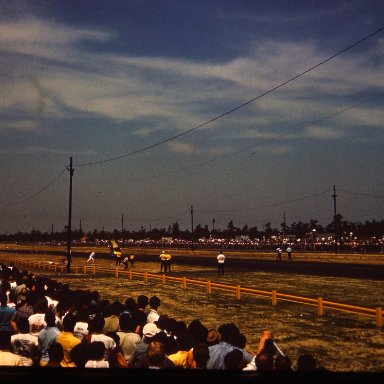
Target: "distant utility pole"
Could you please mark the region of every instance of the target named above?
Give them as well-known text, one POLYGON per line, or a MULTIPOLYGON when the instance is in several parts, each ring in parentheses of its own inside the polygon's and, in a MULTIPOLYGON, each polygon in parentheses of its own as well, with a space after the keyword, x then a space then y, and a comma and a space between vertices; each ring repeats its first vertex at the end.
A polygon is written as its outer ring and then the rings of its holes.
POLYGON ((193 207, 192 204, 190 209, 191 219, 191 227, 192 239, 193 241, 194 229, 193 214, 193 207))
POLYGON ((193 207, 192 204, 190 208, 191 220, 191 242, 192 240, 191 245, 192 251, 194 251, 194 229, 193 212, 193 207))
POLYGON ((337 255, 338 251, 338 232, 337 217, 336 198, 337 197, 336 190, 335 186, 333 186, 333 196, 332 194, 334 205, 334 222, 335 240, 335 252, 337 255))
POLYGON ((215 227, 215 220, 213 217, 212 222, 212 230, 214 233, 215 227))
POLYGON ((67 170, 69 171, 70 177, 69 199, 69 206, 68 223, 67 230, 68 228, 67 249, 67 272, 70 272, 71 268, 71 231, 72 211, 72 180, 74 171, 73 166, 72 157, 70 157, 70 163, 69 168, 67 165, 67 170))
POLYGON ((123 238, 124 224, 124 216, 122 213, 121 220, 121 235, 123 238))

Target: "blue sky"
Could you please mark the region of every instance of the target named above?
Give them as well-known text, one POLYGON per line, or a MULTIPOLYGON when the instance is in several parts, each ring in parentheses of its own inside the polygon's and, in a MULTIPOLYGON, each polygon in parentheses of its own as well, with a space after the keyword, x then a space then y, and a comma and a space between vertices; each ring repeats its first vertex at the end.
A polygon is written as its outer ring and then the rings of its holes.
POLYGON ((16 1, 0 1, 0 176, 0 232, 30 231, 33 227, 42 231, 62 230, 68 219, 69 174, 66 168, 72 156, 74 165, 72 226, 77 229, 81 221, 84 230, 121 228, 121 214, 127 229, 165 227, 177 221, 182 228, 191 228, 190 206, 194 207, 194 224, 211 225, 214 217, 216 228, 225 228, 231 219, 238 228, 244 225, 262 227, 267 221, 278 228, 285 214, 287 223, 316 219, 322 224, 331 223, 333 214, 332 187, 337 188, 337 210, 346 220, 361 221, 384 218, 383 144, 384 140, 384 31, 374 33, 384 26, 384 3, 380 1, 71 1, 16 1), (286 84, 282 84, 373 33, 370 38, 286 84))

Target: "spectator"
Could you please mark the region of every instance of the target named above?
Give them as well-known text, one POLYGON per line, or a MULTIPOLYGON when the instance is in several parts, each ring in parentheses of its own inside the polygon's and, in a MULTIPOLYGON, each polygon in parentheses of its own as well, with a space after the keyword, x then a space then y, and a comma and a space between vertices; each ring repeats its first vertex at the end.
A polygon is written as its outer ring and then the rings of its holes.
POLYGON ((188 361, 189 351, 191 350, 192 346, 192 338, 188 332, 185 332, 178 337, 177 340, 178 351, 176 353, 172 354, 171 354, 167 357, 174 363, 175 367, 186 368, 191 368, 191 367, 188 361))
POLYGON ((21 357, 18 355, 12 352, 11 341, 11 333, 7 331, 2 330, 1 332, 0 330, 0 366, 22 366, 21 357))
POLYGON ((159 307, 161 302, 158 296, 152 296, 149 300, 150 311, 149 312, 147 316, 147 321, 148 323, 152 322, 153 323, 158 320, 159 316, 159 314, 157 311, 159 307))
POLYGON ((50 309, 45 315, 44 319, 46 323, 46 327, 41 330, 40 331, 37 336, 38 340, 38 347, 41 353, 40 366, 44 366, 47 365, 50 359, 49 354, 49 350, 52 344, 56 343, 56 338, 60 333, 60 331, 56 325, 56 320, 55 313, 50 309))
POLYGON ((74 329, 74 334, 79 340, 83 341, 89 333, 88 326, 88 315, 86 311, 85 310, 81 310, 77 312, 76 319, 76 323, 74 329))
POLYGON ((238 371, 243 370, 244 366, 244 359, 242 351, 239 349, 233 349, 233 350, 227 353, 224 358, 224 362, 226 369, 232 370, 236 370, 238 371))
POLYGON ((264 373, 273 371, 274 366, 274 361, 273 356, 269 353, 265 351, 262 350, 261 352, 257 354, 255 360, 256 368, 257 372, 264 373))
POLYGON ((112 352, 116 348, 116 344, 115 340, 111 337, 103 333, 105 322, 104 318, 101 314, 97 314, 94 318, 89 321, 89 334, 87 337, 87 342, 90 343, 96 341, 102 341, 105 345, 106 349, 105 350, 105 354, 104 359, 108 361, 112 352))
POLYGON ((193 359, 195 363, 194 367, 192 368, 199 369, 207 369, 207 363, 209 359, 209 351, 208 346, 207 344, 203 342, 198 342, 200 343, 195 344, 193 348, 193 359))
POLYGON ((121 350, 126 361, 128 363, 136 346, 141 342, 141 338, 138 334, 134 332, 136 327, 136 325, 131 317, 128 313, 122 313, 119 320, 119 330, 117 334, 120 340, 120 344, 121 350))
POLYGON ((119 329, 119 318, 120 314, 124 311, 125 307, 124 305, 117 300, 107 306, 104 310, 104 318, 105 322, 103 330, 103 333, 106 334, 112 332, 117 332, 119 329))
POLYGON ((279 355, 275 358, 274 363, 274 370, 280 372, 293 372, 292 363, 289 357, 284 355, 279 355))
POLYGON ((53 343, 52 343, 48 349, 48 359, 47 363, 43 366, 48 367, 62 367, 61 362, 64 358, 64 353, 62 345, 59 343, 55 342, 53 343))
MULTIPOLYGON (((219 343, 209 347, 210 358, 207 363, 207 369, 225 369, 224 359, 227 353, 228 353, 234 349, 241 349, 235 346, 238 339, 239 329, 232 323, 222 324, 218 329, 218 331, 221 337, 219 343)), ((251 362, 254 355, 244 350, 242 351, 245 365, 251 362)))
POLYGON ((160 342, 164 345, 167 356, 168 355, 172 354, 177 352, 178 348, 177 347, 177 342, 173 330, 171 323, 176 322, 176 320, 171 318, 166 314, 161 314, 159 318, 155 323, 158 328, 158 331, 155 337, 155 340, 160 342))
POLYGON ((133 314, 134 319, 137 324, 136 332, 142 337, 143 335, 142 331, 144 326, 147 322, 147 316, 146 312, 145 312, 148 305, 149 301, 148 297, 145 295, 139 295, 137 299, 137 311, 133 314))
POLYGON ((153 341, 149 343, 146 353, 147 360, 147 364, 146 368, 153 369, 169 369, 174 368, 173 362, 166 356, 165 351, 163 344, 157 341, 153 341))
POLYGON ((64 357, 61 363, 62 366, 71 368, 76 367, 75 363, 71 358, 70 353, 73 348, 82 342, 73 334, 75 323, 76 325, 76 319, 73 314, 69 313, 63 318, 63 331, 56 336, 56 341, 62 345, 64 353, 64 357))
POLYGON ((108 361, 104 359, 105 351, 105 345, 103 342, 99 341, 95 341, 95 342, 90 343, 88 347, 88 359, 85 365, 85 368, 109 368, 109 363, 108 361))
POLYGON ((157 326, 153 323, 147 323, 143 328, 143 334, 142 341, 138 344, 136 346, 133 352, 129 361, 129 367, 134 368, 143 368, 148 366, 147 357, 146 352, 150 343, 156 335, 158 331, 157 326))
POLYGON ((301 355, 300 355, 297 361, 297 371, 302 372, 312 372, 316 371, 316 368, 317 364, 315 358, 310 354, 303 354, 301 355))
POLYGON ((14 334, 14 330, 11 323, 11 320, 17 309, 13 308, 12 308, 7 305, 8 301, 7 295, 5 292, 1 292, 0 297, 0 332, 8 332, 10 335, 14 334))
POLYGON ((37 300, 33 307, 33 314, 28 318, 30 325, 30 330, 32 334, 38 335, 39 331, 45 327, 46 323, 44 319, 45 315, 48 310, 48 300, 44 297, 46 296, 40 296, 37 300))
POLYGON ((40 354, 38 350, 38 336, 30 334, 30 328, 28 319, 22 316, 18 321, 17 327, 19 332, 11 336, 11 344, 13 348, 13 351, 21 357, 21 362, 23 366, 28 366, 37 365, 40 360, 40 354))

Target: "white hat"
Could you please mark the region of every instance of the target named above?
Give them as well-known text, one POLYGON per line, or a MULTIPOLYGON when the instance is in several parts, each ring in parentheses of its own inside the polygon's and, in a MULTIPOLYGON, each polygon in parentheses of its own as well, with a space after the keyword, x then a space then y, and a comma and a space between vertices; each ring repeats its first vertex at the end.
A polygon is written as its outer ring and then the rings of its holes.
POLYGON ((155 336, 158 331, 158 330, 157 326, 153 323, 147 323, 143 328, 143 335, 146 337, 151 337, 155 336))

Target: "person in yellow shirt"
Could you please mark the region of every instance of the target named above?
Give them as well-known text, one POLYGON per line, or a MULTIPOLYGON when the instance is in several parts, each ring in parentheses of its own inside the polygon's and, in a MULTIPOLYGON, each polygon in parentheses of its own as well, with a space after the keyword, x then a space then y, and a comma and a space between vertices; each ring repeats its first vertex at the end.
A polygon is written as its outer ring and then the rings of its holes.
POLYGON ((64 354, 64 358, 61 362, 61 367, 76 367, 76 363, 71 359, 70 353, 72 349, 76 346, 81 343, 81 340, 74 335, 74 328, 76 323, 76 319, 74 315, 70 313, 65 315, 63 322, 63 330, 56 338, 57 342, 62 345, 64 354))

